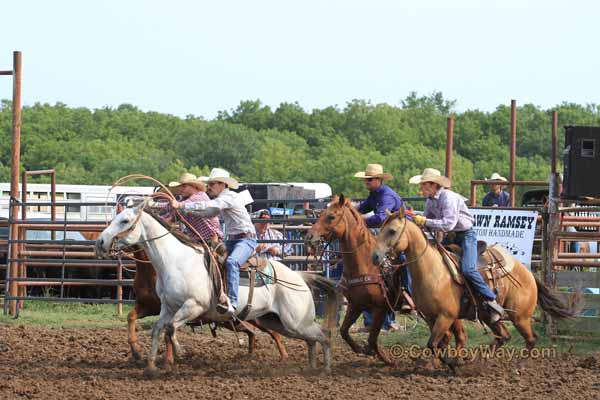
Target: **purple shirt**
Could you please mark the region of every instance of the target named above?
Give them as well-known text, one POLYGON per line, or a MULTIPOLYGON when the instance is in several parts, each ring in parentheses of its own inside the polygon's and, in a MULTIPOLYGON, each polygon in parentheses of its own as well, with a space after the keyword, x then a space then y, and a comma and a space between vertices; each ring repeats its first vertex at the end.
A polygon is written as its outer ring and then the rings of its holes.
POLYGON ((473 225, 474 219, 470 213, 465 203, 465 198, 453 191, 442 188, 432 197, 429 197, 426 201, 424 215, 427 219, 425 225, 431 229, 440 230, 444 232, 457 231, 459 232, 469 230, 473 225))
POLYGON ((379 227, 383 223, 387 216, 386 213, 386 209, 392 212, 398 211, 404 205, 400 196, 389 187, 385 185, 381 185, 377 190, 370 192, 368 197, 358 207, 359 212, 363 214, 373 211, 375 214, 367 218, 365 222, 369 228, 379 227))
POLYGON ((490 192, 486 194, 487 195, 483 198, 482 205, 485 206, 510 207, 510 194, 505 191, 501 191, 497 196, 495 192, 490 192))

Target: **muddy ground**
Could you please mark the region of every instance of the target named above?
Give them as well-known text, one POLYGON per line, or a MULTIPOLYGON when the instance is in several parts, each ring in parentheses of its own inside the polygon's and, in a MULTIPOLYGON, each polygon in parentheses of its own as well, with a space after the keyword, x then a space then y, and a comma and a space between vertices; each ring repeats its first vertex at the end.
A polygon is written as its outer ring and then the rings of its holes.
MULTIPOLYGON (((214 340, 206 330, 194 333, 187 327, 178 336, 186 352, 173 372, 149 380, 143 373, 143 365, 130 360, 125 328, 86 330, 65 330, 36 327, 0 326, 0 399, 7 399, 231 399, 361 399, 410 398, 420 400, 452 398, 485 399, 503 398, 512 399, 522 398, 535 399, 561 398, 600 399, 600 354, 583 355, 559 354, 555 357, 527 361, 524 366, 513 360, 490 359, 466 365, 453 374, 447 368, 431 369, 408 358, 399 358, 397 367, 387 367, 372 358, 353 354, 346 345, 337 341, 334 357, 333 373, 328 374, 308 369, 305 345, 297 340, 285 340, 290 358, 284 365, 278 361, 278 354, 269 337, 260 333, 257 353, 249 357, 244 346, 240 347, 232 333, 223 332, 214 340)), ((149 342, 148 331, 141 331, 140 338, 147 352, 149 342)))

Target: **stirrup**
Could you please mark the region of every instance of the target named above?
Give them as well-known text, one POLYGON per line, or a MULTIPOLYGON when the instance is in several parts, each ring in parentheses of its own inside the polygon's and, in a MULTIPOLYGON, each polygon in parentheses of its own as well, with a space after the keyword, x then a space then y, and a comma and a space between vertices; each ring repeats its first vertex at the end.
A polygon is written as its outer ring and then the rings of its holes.
POLYGON ((232 317, 235 315, 235 307, 232 306, 230 301, 229 300, 224 304, 220 303, 216 305, 216 311, 221 314, 232 317))
POLYGON ((493 324, 501 320, 505 315, 505 311, 503 307, 495 301, 484 301, 483 303, 487 310, 490 315, 490 322, 493 324))
POLYGON ((252 306, 251 304, 247 304, 242 310, 236 317, 238 320, 243 321, 246 319, 251 310, 252 306))
POLYGON ((406 289, 402 288, 401 304, 400 311, 402 313, 411 313, 414 311, 416 311, 416 307, 412 298, 406 289))

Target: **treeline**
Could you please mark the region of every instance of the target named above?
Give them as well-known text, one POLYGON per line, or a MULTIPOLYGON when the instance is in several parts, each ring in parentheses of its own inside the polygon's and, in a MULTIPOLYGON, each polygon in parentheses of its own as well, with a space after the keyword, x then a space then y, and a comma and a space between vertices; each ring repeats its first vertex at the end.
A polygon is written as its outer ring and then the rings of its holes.
MULTIPOLYGON (((335 191, 356 195, 365 195, 361 182, 352 178, 353 173, 362 169, 370 162, 381 162, 395 177, 388 183, 402 195, 415 195, 417 188, 408 184, 408 178, 428 166, 444 170, 446 117, 455 113, 454 188, 468 196, 470 179, 489 177, 493 171, 508 175, 510 106, 500 104, 493 113, 474 110, 455 112, 455 102, 444 99, 440 92, 425 97, 413 93, 397 106, 355 100, 342 107, 331 107, 306 111, 298 103, 283 103, 275 110, 256 101, 243 101, 236 109, 220 112, 213 121, 193 116, 182 118, 155 112, 144 112, 132 105, 101 109, 71 108, 63 104, 38 104, 22 109, 22 168, 27 170, 57 168, 59 183, 88 184, 110 184, 119 177, 132 173, 144 173, 165 182, 176 179, 184 170, 206 175, 212 166, 227 168, 243 182, 312 181, 329 183, 335 191)), ((564 103, 546 111, 529 103, 518 108, 517 180, 546 180, 549 172, 551 111, 558 110, 560 126, 572 124, 600 125, 600 106, 564 103)), ((11 103, 3 100, 0 109, 0 181, 10 180, 11 103)))

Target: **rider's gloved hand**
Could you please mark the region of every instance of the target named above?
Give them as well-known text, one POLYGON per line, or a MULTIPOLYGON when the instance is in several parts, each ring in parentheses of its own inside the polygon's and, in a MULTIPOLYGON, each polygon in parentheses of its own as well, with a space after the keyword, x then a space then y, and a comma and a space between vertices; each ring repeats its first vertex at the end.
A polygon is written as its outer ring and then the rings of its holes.
POLYGON ((419 215, 414 215, 413 218, 413 222, 419 226, 424 226, 426 222, 427 218, 425 216, 419 215))

